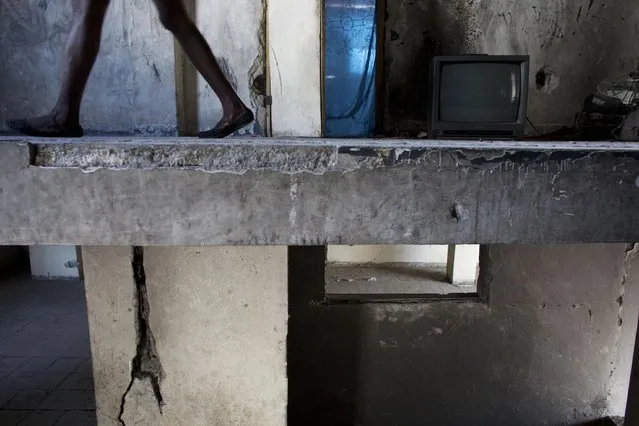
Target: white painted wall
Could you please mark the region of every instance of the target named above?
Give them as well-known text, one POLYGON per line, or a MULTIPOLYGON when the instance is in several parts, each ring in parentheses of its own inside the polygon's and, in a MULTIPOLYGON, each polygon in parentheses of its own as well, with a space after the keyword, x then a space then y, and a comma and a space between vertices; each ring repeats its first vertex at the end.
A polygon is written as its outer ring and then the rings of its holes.
POLYGON ((31 274, 34 278, 43 279, 54 279, 61 278, 70 279, 79 278, 79 271, 77 265, 77 255, 75 246, 30 246, 29 250, 31 274))
POLYGON ((479 257, 480 245, 448 245, 447 268, 447 277, 452 284, 461 285, 475 283, 477 279, 479 270, 479 257))
POLYGON ((445 245, 362 245, 360 246, 329 246, 327 256, 327 261, 341 263, 409 263, 446 263, 449 248, 445 245))
POLYGON ((272 108, 272 126, 273 136, 321 136, 322 122, 320 41, 321 33, 321 8, 323 3, 319 0, 301 1, 279 0, 268 0, 268 41, 271 93, 273 101, 272 108))

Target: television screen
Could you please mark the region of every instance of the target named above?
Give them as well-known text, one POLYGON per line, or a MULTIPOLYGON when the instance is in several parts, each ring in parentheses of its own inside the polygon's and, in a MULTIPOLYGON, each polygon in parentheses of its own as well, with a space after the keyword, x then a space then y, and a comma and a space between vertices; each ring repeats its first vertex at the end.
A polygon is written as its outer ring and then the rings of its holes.
POLYGON ((512 123, 517 121, 520 107, 522 68, 520 63, 496 62, 441 62, 439 93, 439 122, 474 123, 512 123))

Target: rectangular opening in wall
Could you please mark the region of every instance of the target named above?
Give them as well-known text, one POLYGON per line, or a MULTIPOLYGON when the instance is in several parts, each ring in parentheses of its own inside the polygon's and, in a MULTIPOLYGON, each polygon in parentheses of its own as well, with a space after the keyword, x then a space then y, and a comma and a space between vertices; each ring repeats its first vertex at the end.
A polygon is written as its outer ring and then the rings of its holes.
POLYGON ((371 245, 367 246, 329 246, 327 252, 327 260, 325 282, 326 299, 348 301, 395 301, 402 300, 443 299, 448 300, 458 298, 466 299, 478 296, 477 281, 479 266, 479 245, 371 245))

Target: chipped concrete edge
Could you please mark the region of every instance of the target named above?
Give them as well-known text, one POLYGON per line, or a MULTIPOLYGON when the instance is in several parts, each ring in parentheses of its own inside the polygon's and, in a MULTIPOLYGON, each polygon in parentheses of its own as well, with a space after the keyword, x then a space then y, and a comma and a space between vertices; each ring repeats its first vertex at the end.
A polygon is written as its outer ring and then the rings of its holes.
MULTIPOLYGON (((39 141, 35 143, 16 139, 14 147, 24 150, 25 163, 30 166, 44 168, 75 168, 90 172, 102 169, 115 170, 154 170, 158 169, 191 170, 212 173, 244 174, 249 171, 272 171, 286 174, 307 173, 320 175, 329 172, 347 172, 359 169, 373 169, 393 167, 469 168, 488 170, 503 166, 516 167, 556 164, 561 169, 595 156, 623 157, 632 161, 639 160, 639 151, 634 149, 623 150, 624 146, 595 144, 588 151, 585 144, 519 145, 496 143, 494 147, 486 143, 473 147, 467 144, 427 141, 421 144, 415 141, 410 145, 397 145, 397 141, 374 145, 363 140, 362 145, 346 145, 356 140, 346 140, 340 145, 331 140, 320 139, 326 143, 316 145, 289 143, 263 143, 269 139, 260 139, 260 143, 253 144, 249 142, 180 144, 176 143, 141 143, 102 141, 82 143, 48 142, 39 141)), ((11 148, 11 141, 1 140, 0 147, 11 148)))

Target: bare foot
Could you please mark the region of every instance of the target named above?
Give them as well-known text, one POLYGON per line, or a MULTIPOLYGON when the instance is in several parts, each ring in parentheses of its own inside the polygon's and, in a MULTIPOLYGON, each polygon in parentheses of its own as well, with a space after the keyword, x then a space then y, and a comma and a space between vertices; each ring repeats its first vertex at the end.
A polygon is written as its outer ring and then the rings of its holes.
POLYGON ((244 107, 232 112, 230 116, 222 118, 213 129, 207 130, 199 133, 199 138, 223 138, 230 135, 251 123, 254 119, 254 115, 250 109, 244 107))
POLYGON ((79 137, 83 137, 83 128, 79 125, 68 125, 59 123, 54 115, 47 115, 29 119, 9 120, 6 124, 8 128, 27 135, 39 137, 64 138, 79 137))

